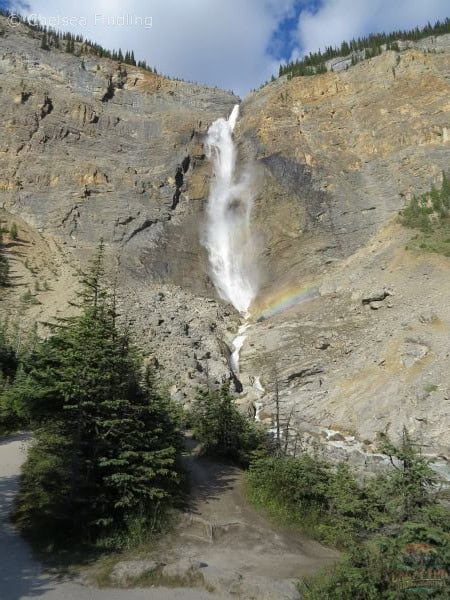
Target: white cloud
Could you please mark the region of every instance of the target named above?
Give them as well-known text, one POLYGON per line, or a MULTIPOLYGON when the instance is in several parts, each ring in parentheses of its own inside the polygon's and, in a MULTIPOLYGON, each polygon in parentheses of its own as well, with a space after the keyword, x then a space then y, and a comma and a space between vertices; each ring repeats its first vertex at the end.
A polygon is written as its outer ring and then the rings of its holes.
POLYGON ((329 45, 335 46, 346 40, 373 32, 390 31, 398 29, 410 29, 418 25, 422 25, 450 15, 449 0, 322 0, 320 9, 316 12, 304 10, 298 19, 297 40, 300 48, 307 53, 329 45))
MULTIPOLYGON (((77 17, 87 20, 87 26, 59 27, 78 32, 108 48, 134 50, 137 59, 144 59, 163 73, 234 90, 243 95, 250 89, 258 86, 278 70, 279 61, 269 54, 271 38, 285 17, 292 17, 300 0, 79 0, 75 3, 71 0, 28 0, 33 13, 45 18, 54 17, 77 17), (108 25, 104 20, 108 17, 116 19, 120 17, 152 17, 152 27, 108 25)), ((450 15, 449 0, 320 0, 320 8, 316 11, 302 10, 294 36, 297 45, 292 54, 293 58, 327 45, 338 45, 341 41, 376 31, 387 31, 398 28, 409 28, 450 15)), ((303 5, 311 5, 311 0, 303 0, 303 5)))
POLYGON ((235 90, 242 94, 259 85, 277 71, 278 62, 268 55, 267 50, 271 38, 279 23, 293 8, 294 0, 108 0, 78 0, 77 4, 71 0, 30 0, 31 12, 46 18, 60 16, 84 17, 88 22, 88 26, 68 27, 73 31, 77 31, 109 48, 133 49, 137 59, 142 58, 163 73, 235 90), (122 15, 153 18, 151 29, 140 26, 109 26, 99 17, 95 25, 95 15, 102 15, 116 18, 122 15))

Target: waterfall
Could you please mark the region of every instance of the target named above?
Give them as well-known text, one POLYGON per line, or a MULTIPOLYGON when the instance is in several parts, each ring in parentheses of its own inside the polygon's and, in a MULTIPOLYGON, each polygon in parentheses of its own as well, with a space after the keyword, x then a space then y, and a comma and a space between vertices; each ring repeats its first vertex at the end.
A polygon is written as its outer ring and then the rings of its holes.
POLYGON ((244 324, 240 326, 237 335, 233 340, 232 346, 234 351, 232 351, 230 365, 236 377, 239 377, 239 371, 240 351, 245 341, 246 337, 245 332, 249 327, 249 323, 245 322, 244 324))
POLYGON ((235 105, 228 120, 221 118, 215 121, 209 128, 206 143, 206 153, 212 163, 214 176, 211 186, 207 208, 206 234, 203 242, 208 251, 211 275, 216 288, 221 297, 232 304, 241 314, 247 315, 252 301, 256 295, 255 275, 252 263, 253 247, 250 226, 250 219, 253 197, 252 175, 248 169, 238 180, 236 176, 236 150, 232 135, 239 113, 239 106, 235 105))

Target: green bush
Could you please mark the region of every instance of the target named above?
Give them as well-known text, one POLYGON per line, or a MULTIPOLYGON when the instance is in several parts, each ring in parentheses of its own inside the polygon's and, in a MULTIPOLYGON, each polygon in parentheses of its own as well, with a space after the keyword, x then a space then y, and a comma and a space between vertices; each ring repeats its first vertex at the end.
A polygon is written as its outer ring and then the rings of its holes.
POLYGON ((33 295, 29 289, 21 295, 20 299, 23 303, 35 305, 40 304, 40 301, 33 295))
POLYGON ((440 189, 433 187, 431 191, 420 196, 414 196, 407 207, 400 212, 400 221, 405 227, 417 229, 421 232, 412 238, 410 243, 407 249, 416 249, 429 252, 439 253, 450 257, 450 182, 444 172, 440 189))
POLYGON ((426 460, 419 453, 405 429, 401 444, 394 446, 387 437, 382 438, 382 450, 392 461, 392 469, 362 484, 358 482, 348 466, 343 464, 332 465, 322 460, 303 454, 298 457, 286 456, 263 456, 252 463, 247 478, 247 487, 250 498, 253 502, 285 525, 296 526, 321 541, 340 547, 345 553, 335 566, 327 569, 317 577, 304 579, 299 586, 304 600, 345 600, 349 599, 370 600, 424 597, 443 598, 440 585, 445 583, 445 575, 450 564, 450 515, 448 509, 440 504, 436 492, 438 479, 426 460), (423 569, 442 578, 424 591, 416 581, 423 569), (409 578, 406 591, 400 589, 405 577, 409 578))
POLYGON ((254 504, 263 508, 279 521, 283 523, 298 526, 321 541, 344 548, 350 546, 356 541, 377 527, 382 519, 377 508, 377 499, 370 491, 362 488, 358 485, 355 477, 346 464, 340 464, 335 468, 325 461, 314 458, 305 453, 298 457, 286 456, 270 456, 261 458, 252 463, 247 477, 247 487, 250 498, 254 504))
POLYGON ((22 423, 18 417, 10 401, 9 395, 9 391, 14 382, 19 364, 18 356, 8 336, 8 328, 7 323, 0 323, 0 434, 8 433, 18 428, 22 423))
POLYGON ((447 514, 441 516, 441 527, 436 529, 425 514, 421 515, 422 522, 418 525, 406 523, 388 535, 379 534, 366 542, 350 548, 334 567, 328 568, 316 577, 304 578, 299 585, 304 600, 346 600, 350 598, 360 600, 407 600, 415 598, 431 598, 444 600, 448 598, 450 551, 450 536, 448 532, 449 512, 439 509, 447 514))
POLYGON ((233 461, 244 466, 248 465, 253 452, 263 445, 266 437, 264 432, 238 411, 228 384, 224 384, 219 390, 213 390, 199 391, 193 406, 189 420, 193 425, 195 438, 201 442, 204 453, 210 455, 233 461))
POLYGON ((15 240, 19 239, 18 238, 18 230, 17 226, 15 222, 13 222, 10 228, 9 235, 10 239, 15 240))
POLYGON ((9 262, 4 254, 3 245, 3 230, 0 226, 0 287, 4 287, 8 285, 9 266, 9 262))

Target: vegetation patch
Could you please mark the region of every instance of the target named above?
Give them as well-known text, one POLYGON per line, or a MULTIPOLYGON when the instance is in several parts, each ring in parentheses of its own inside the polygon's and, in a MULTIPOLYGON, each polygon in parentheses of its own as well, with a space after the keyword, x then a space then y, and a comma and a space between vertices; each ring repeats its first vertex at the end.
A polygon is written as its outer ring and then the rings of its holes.
POLYGON ((431 191, 412 198, 409 204, 400 214, 400 222, 406 227, 418 230, 408 244, 407 249, 437 253, 450 257, 450 183, 448 177, 444 172, 440 189, 433 187, 431 191))
POLYGON ((3 228, 0 221, 0 288, 8 286, 9 277, 8 279, 9 273, 9 263, 4 250, 4 242, 3 237, 7 230, 3 228))
POLYGON ((248 466, 252 458, 253 453, 266 444, 267 438, 265 432, 243 415, 236 406, 235 400, 230 391, 229 384, 224 384, 219 390, 209 389, 199 391, 197 398, 188 417, 189 421, 193 426, 194 437, 202 444, 202 453, 230 461, 242 466, 248 466))
POLYGON ((406 430, 401 445, 397 448, 384 437, 382 450, 391 458, 392 469, 361 484, 346 464, 332 465, 322 460, 303 454, 298 457, 282 455, 261 457, 252 463, 247 478, 248 496, 255 505, 282 524, 299 528, 322 542, 336 546, 344 551, 343 557, 333 568, 329 568, 317 577, 302 580, 300 587, 302 597, 308 600, 330 599, 343 600, 350 598, 361 600, 372 600, 412 598, 444 598, 449 585, 450 543, 450 512, 440 501, 437 475, 417 450, 406 430))
POLYGON ((11 410, 9 403, 8 392, 16 376, 19 365, 19 360, 17 351, 12 342, 10 333, 8 323, 4 322, 0 322, 0 435, 4 435, 16 431, 22 424, 21 420, 13 410, 11 410))

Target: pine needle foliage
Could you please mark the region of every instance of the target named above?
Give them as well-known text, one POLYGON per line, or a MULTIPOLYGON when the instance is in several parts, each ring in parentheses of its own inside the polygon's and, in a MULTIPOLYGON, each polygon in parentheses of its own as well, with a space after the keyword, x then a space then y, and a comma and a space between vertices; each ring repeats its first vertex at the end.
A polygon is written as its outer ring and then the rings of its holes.
POLYGON ((400 443, 394 444, 385 436, 381 436, 381 451, 390 459, 392 468, 363 482, 358 481, 348 464, 341 463, 336 466, 322 459, 302 453, 298 456, 268 455, 252 462, 247 478, 247 488, 251 501, 284 525, 295 526, 321 541, 338 547, 344 552, 337 563, 315 577, 303 579, 299 585, 304 600, 346 600, 350 598, 360 600, 397 600, 413 598, 447 598, 446 592, 450 583, 450 521, 448 508, 440 497, 440 479, 405 429, 400 443))
POLYGON ((430 23, 421 28, 417 27, 410 30, 400 30, 389 33, 374 33, 347 41, 343 41, 340 46, 329 46, 316 52, 311 52, 300 59, 279 66, 279 76, 287 75, 288 79, 299 76, 310 76, 327 72, 326 62, 336 57, 350 57, 352 66, 363 60, 369 59, 379 55, 385 50, 400 51, 399 41, 418 41, 427 37, 446 34, 450 33, 450 18, 436 21, 434 25, 430 23))
POLYGON ((408 206, 400 212, 400 222, 406 227, 419 231, 411 240, 407 249, 438 253, 450 257, 450 182, 447 175, 443 172, 441 187, 433 186, 430 191, 420 195, 413 196, 408 206))
POLYGON ((175 499, 180 479, 178 464, 181 443, 178 429, 167 402, 156 389, 149 374, 143 377, 140 361, 127 329, 119 326, 115 299, 106 286, 103 262, 103 245, 99 250, 88 271, 81 277, 82 289, 79 300, 81 310, 78 316, 58 320, 51 328, 51 336, 39 343, 23 363, 17 376, 12 394, 15 412, 35 425, 35 440, 23 469, 15 516, 16 523, 26 533, 47 538, 76 538, 86 543, 125 534, 135 519, 154 525, 158 514, 175 499))
POLYGON ((236 406, 235 399, 231 393, 228 383, 224 383, 219 389, 208 389, 199 391, 192 409, 191 420, 194 425, 194 436, 201 442, 204 454, 213 456, 228 460, 244 466, 248 466, 252 453, 265 444, 266 438, 265 433, 241 413, 236 406))

